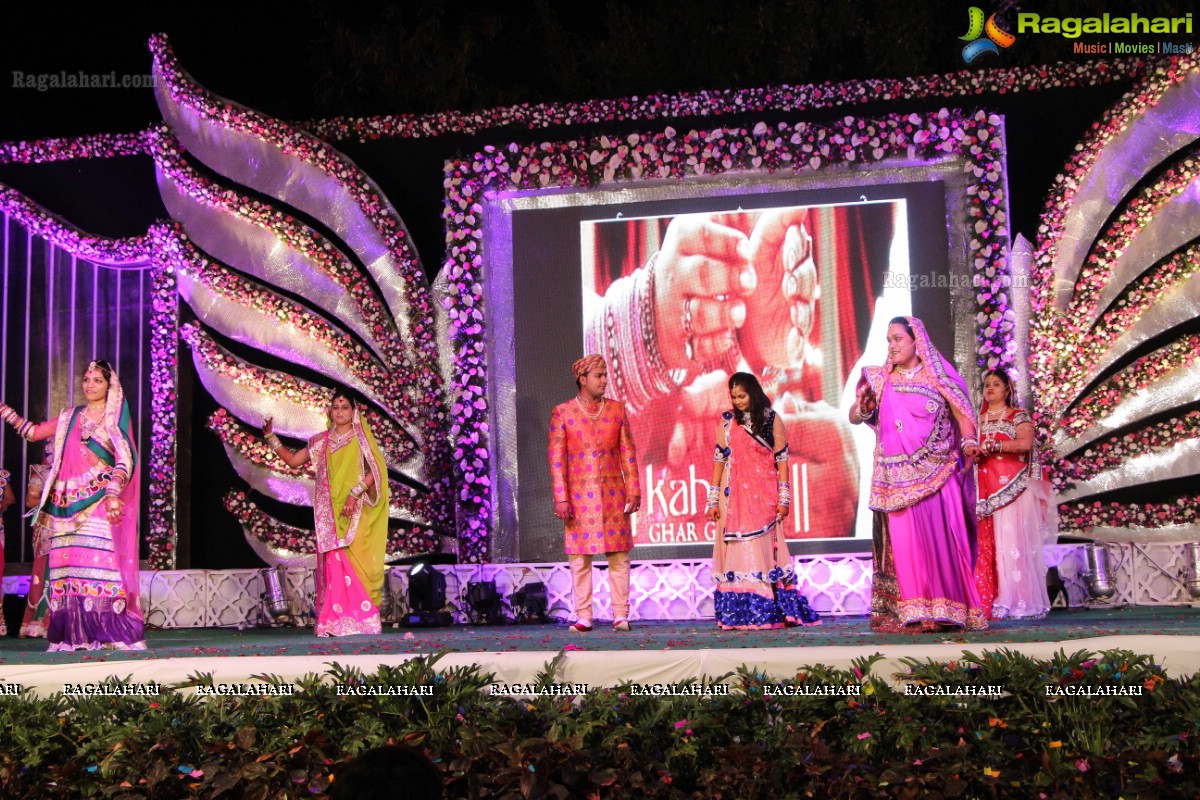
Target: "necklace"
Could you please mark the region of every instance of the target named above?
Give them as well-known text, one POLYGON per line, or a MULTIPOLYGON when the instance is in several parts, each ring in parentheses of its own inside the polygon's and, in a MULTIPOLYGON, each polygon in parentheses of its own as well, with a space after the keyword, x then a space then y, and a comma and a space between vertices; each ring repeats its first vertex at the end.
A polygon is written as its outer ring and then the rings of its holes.
POLYGON ((599 399, 597 409, 594 413, 589 411, 588 407, 582 399, 577 395, 574 400, 579 406, 582 412, 589 418, 593 420, 597 419, 603 411, 605 402, 603 397, 599 399))
POLYGON ((354 434, 353 427, 344 434, 337 434, 335 430, 330 430, 329 437, 330 447, 335 450, 349 443, 354 434))
POLYGON ((923 362, 908 370, 897 365, 897 368, 902 375, 907 379, 911 379, 919 372, 923 369, 923 362))
POLYGON ((996 420, 1000 419, 1004 416, 1007 409, 1003 408, 998 411, 993 411, 990 407, 986 413, 987 419, 996 420))
POLYGON ((81 438, 84 442, 88 442, 103 422, 103 409, 101 409, 99 421, 88 414, 92 409, 88 406, 81 415, 80 424, 80 428, 81 438))

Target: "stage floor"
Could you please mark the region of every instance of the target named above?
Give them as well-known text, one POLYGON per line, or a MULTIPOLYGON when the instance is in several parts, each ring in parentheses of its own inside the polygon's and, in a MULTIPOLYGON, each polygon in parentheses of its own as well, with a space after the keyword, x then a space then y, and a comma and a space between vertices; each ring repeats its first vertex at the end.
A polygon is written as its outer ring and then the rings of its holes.
POLYGON ((373 671, 381 664, 398 664, 414 656, 444 652, 439 665, 444 668, 477 664, 505 683, 527 682, 561 651, 565 653, 561 681, 610 687, 624 680, 668 682, 721 674, 746 664, 781 678, 808 664, 848 667, 854 658, 880 652, 885 658, 874 670, 885 677, 900 668, 900 657, 955 659, 965 651, 1009 649, 1044 658, 1058 651, 1124 649, 1155 656, 1170 675, 1188 675, 1200 671, 1200 607, 1131 607, 1112 609, 1058 609, 1045 620, 1028 622, 997 621, 988 631, 955 635, 873 634, 865 617, 829 617, 819 626, 770 631, 719 631, 709 622, 641 622, 625 634, 600 625, 590 634, 571 634, 563 624, 408 629, 390 628, 380 635, 317 640, 307 629, 167 629, 147 631, 149 650, 135 653, 106 651, 47 653, 44 640, 0 639, 0 682, 34 688, 40 696, 62 690, 65 683, 95 682, 111 675, 139 682, 177 683, 197 673, 211 672, 217 682, 239 683, 267 673, 290 679, 322 670, 335 663, 373 671))

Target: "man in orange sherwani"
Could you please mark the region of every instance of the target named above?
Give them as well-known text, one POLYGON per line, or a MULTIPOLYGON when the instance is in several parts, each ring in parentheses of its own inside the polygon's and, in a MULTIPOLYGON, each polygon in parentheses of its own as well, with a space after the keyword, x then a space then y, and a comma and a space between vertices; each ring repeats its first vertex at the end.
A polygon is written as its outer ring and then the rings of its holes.
POLYGON ((640 507, 640 487, 634 445, 625 408, 621 402, 604 398, 608 377, 606 361, 599 355, 588 355, 574 363, 573 371, 578 389, 577 397, 553 408, 550 422, 548 456, 557 518, 564 520, 564 538, 573 580, 576 621, 569 628, 575 633, 592 631, 592 556, 598 553, 607 554, 614 630, 628 631, 630 552, 633 546, 630 517, 640 507))

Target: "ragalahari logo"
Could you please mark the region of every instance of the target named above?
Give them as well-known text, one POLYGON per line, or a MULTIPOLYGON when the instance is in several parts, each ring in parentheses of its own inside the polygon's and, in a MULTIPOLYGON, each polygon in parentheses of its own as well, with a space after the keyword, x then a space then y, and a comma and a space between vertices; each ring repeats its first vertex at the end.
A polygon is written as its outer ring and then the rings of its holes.
POLYGON ((971 7, 968 12, 969 16, 969 28, 967 33, 959 38, 969 43, 962 50, 963 61, 968 64, 984 53, 999 54, 999 48, 1008 48, 1016 41, 1016 37, 1000 28, 996 22, 996 15, 993 14, 985 19, 984 11, 977 7, 971 7))

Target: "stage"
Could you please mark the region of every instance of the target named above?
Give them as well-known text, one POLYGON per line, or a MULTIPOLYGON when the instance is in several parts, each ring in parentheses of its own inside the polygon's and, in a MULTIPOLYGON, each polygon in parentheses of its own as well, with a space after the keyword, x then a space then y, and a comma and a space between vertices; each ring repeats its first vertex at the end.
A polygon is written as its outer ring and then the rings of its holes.
POLYGON ((818 663, 849 670, 855 658, 882 653, 874 672, 884 679, 903 669, 900 658, 955 660, 963 654, 1005 649, 1044 659, 1063 649, 1066 653, 1120 649, 1154 656, 1169 676, 1177 677, 1200 672, 1200 608, 1118 608, 1055 609, 1045 621, 996 621, 988 631, 955 635, 894 635, 872 633, 865 616, 828 617, 820 626, 761 632, 718 631, 710 621, 644 622, 625 634, 600 625, 590 634, 571 634, 563 624, 484 626, 457 625, 443 628, 387 628, 382 635, 319 639, 304 629, 163 629, 147 631, 149 650, 135 653, 111 652, 46 653, 44 640, 6 638, 0 642, 0 684, 19 684, 43 696, 63 691, 66 684, 94 683, 112 676, 138 683, 177 684, 201 673, 210 673, 217 684, 255 682, 255 676, 274 675, 286 682, 328 670, 334 663, 372 672, 381 665, 395 665, 416 657, 442 653, 437 669, 476 665, 494 674, 498 683, 528 683, 560 653, 564 655, 556 681, 605 688, 627 681, 642 683, 675 683, 702 676, 717 677, 746 664, 777 678, 791 677, 804 666, 818 663))

